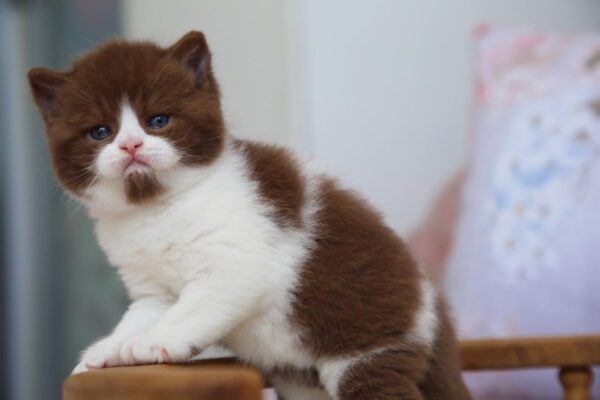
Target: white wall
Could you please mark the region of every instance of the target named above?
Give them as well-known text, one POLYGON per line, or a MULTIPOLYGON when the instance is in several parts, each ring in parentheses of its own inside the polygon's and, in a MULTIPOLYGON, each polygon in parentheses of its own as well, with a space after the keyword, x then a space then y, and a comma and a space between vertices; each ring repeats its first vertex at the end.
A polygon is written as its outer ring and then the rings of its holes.
POLYGON ((446 1, 416 0, 308 0, 307 7, 308 56, 308 86, 313 148, 317 158, 338 171, 355 187, 359 188, 384 212, 392 226, 403 233, 416 223, 443 182, 458 168, 465 156, 467 146, 471 84, 471 60, 470 33, 476 24, 485 20, 511 26, 534 26, 561 31, 600 30, 600 2, 592 0, 465 0, 446 1))
POLYGON ((535 26, 558 31, 600 30, 600 2, 593 0, 458 0, 451 1, 409 0, 182 0, 167 3, 157 0, 125 0, 124 5, 126 34, 130 37, 153 38, 168 44, 189 29, 200 29, 206 32, 215 56, 215 67, 222 84, 228 121, 234 134, 294 145, 315 154, 316 158, 365 194, 385 215, 393 227, 404 234, 416 223, 443 182, 458 168, 465 156, 467 145, 471 83, 470 31, 482 20, 512 26, 535 26))

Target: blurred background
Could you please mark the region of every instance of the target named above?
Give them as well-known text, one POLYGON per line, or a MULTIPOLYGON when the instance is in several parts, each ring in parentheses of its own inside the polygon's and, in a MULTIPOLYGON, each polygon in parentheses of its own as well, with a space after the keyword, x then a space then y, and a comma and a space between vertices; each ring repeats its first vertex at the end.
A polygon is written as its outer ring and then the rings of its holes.
POLYGON ((84 210, 62 193, 51 171, 42 123, 30 97, 25 74, 31 67, 42 66, 66 70, 78 55, 110 38, 149 39, 168 46, 191 28, 204 31, 212 49, 216 74, 222 85, 224 108, 230 132, 237 136, 282 144, 313 156, 351 186, 360 190, 383 214, 394 230, 417 241, 437 195, 468 161, 474 133, 474 96, 476 84, 473 30, 483 22, 509 27, 528 27, 560 33, 600 31, 600 2, 593 0, 459 0, 451 2, 378 0, 362 1, 334 0, 180 0, 174 3, 155 0, 0 0, 0 271, 1 295, 0 399, 59 399, 61 382, 74 366, 79 352, 99 336, 110 332, 128 302, 124 290, 96 244, 92 225, 84 210))

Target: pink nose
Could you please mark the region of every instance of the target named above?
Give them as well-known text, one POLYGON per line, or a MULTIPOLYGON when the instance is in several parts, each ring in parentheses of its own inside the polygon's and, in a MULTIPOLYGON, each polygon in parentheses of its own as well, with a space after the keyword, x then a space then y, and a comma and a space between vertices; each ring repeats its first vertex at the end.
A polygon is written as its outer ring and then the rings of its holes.
POLYGON ((139 138, 134 138, 136 139, 129 139, 120 144, 119 148, 127 152, 131 155, 134 155, 139 148, 143 145, 143 140, 139 138))

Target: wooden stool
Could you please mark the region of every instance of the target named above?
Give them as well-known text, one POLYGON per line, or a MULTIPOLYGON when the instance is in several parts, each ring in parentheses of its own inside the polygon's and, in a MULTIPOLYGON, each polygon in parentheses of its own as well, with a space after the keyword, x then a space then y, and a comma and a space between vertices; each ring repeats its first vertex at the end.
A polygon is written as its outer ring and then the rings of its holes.
POLYGON ((71 376, 66 379, 63 388, 63 400, 221 400, 262 400, 263 381, 261 375, 255 370, 237 365, 228 365, 217 361, 213 363, 202 363, 182 366, 170 365, 157 365, 108 368, 71 376))

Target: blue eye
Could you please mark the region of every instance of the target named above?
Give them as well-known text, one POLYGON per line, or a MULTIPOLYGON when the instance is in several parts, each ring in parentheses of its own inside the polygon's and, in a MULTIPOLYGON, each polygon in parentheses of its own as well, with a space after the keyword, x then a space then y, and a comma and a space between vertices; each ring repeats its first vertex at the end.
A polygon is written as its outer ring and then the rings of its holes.
POLYGON ((148 120, 147 126, 150 128, 157 129, 162 128, 168 124, 171 118, 167 115, 161 114, 153 116, 148 120))
POLYGON ((90 136, 94 139, 99 141, 104 139, 111 135, 112 133, 111 129, 107 126, 103 125, 99 126, 97 126, 90 129, 90 136))

